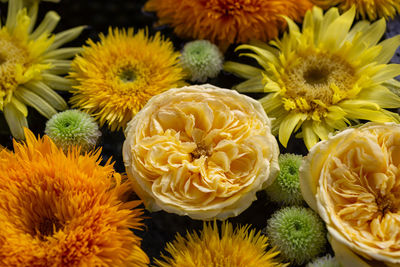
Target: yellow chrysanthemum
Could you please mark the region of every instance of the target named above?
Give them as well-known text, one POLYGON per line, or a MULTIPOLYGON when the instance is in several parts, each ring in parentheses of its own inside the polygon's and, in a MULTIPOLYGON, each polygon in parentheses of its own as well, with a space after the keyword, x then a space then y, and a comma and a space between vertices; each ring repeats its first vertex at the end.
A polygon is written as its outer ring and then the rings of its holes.
POLYGON ((60 18, 54 11, 48 12, 42 21, 34 31, 33 27, 35 23, 38 9, 38 1, 34 2, 27 12, 22 0, 10 0, 8 6, 7 19, 4 26, 0 24, 0 111, 3 111, 6 120, 14 137, 21 139, 24 138, 23 127, 27 127, 27 105, 36 109, 39 113, 48 118, 67 107, 65 100, 52 90, 70 90, 70 82, 66 79, 57 75, 66 74, 70 68, 70 60, 66 60, 78 52, 79 48, 58 48, 62 45, 78 36, 84 27, 78 27, 59 33, 54 36, 50 34, 57 24, 60 18))
POLYGON ((82 56, 78 56, 73 60, 70 76, 78 81, 78 85, 74 86, 73 95, 70 101, 73 105, 93 115, 99 122, 101 127, 106 121, 112 131, 125 127, 127 123, 146 103, 151 97, 166 90, 183 85, 184 72, 179 65, 179 53, 174 51, 173 44, 168 40, 163 39, 158 32, 152 37, 148 37, 147 31, 139 30, 134 36, 132 27, 127 30, 110 29, 107 37, 100 33, 100 42, 94 43, 91 39, 87 42, 88 46, 83 49, 82 56))
POLYGON ((275 134, 279 134, 279 141, 286 146, 291 134, 301 128, 301 134, 307 147, 311 148, 320 139, 327 139, 329 133, 335 130, 344 128, 349 124, 360 119, 378 122, 400 121, 399 115, 388 111, 382 108, 400 108, 400 98, 391 92, 388 87, 400 88, 400 83, 392 79, 400 73, 400 64, 387 64, 400 43, 400 35, 378 43, 385 31, 386 24, 384 18, 372 24, 366 21, 360 21, 351 28, 355 15, 355 7, 340 16, 337 8, 331 8, 324 16, 320 8, 315 7, 305 15, 302 31, 293 21, 288 19, 290 33, 285 33, 281 40, 271 41, 271 46, 261 43, 239 46, 238 49, 249 49, 256 53, 242 54, 256 59, 263 69, 252 67, 242 64, 230 62, 226 63, 225 69, 248 79, 235 88, 242 92, 265 92, 270 93, 260 100, 269 117, 275 117, 272 127, 275 134))
POLYGON ((328 8, 333 6, 337 6, 341 11, 345 11, 350 9, 354 4, 356 8, 357 17, 361 17, 364 19, 375 20, 382 17, 387 19, 392 18, 398 13, 400 12, 400 0, 312 0, 315 4, 323 8, 328 8))
POLYGON ((0 266, 147 266, 149 260, 140 247, 140 240, 129 228, 140 229, 142 225, 140 216, 143 210, 133 209, 139 205, 140 200, 124 203, 120 200, 129 189, 129 185, 121 182, 121 176, 114 172, 112 164, 108 162, 103 166, 99 165, 99 151, 83 155, 75 148, 65 154, 46 136, 42 139, 37 140, 32 133, 25 130, 26 144, 14 143, 14 152, 5 149, 0 152, 0 266))
POLYGON ((166 244, 166 250, 170 255, 170 257, 162 255, 163 260, 156 260, 155 263, 160 267, 211 267, 215 266, 228 267, 261 267, 283 267, 288 265, 277 262, 274 257, 280 253, 274 249, 266 250, 268 246, 267 237, 253 229, 249 231, 249 226, 238 227, 234 230, 232 224, 223 221, 220 232, 216 223, 212 224, 205 223, 200 234, 188 232, 186 238, 178 234, 175 241, 166 244))
POLYGON ((176 34, 184 38, 203 39, 207 39, 225 48, 230 44, 235 43, 242 43, 254 39, 265 41, 277 37, 280 31, 286 28, 286 23, 282 16, 282 14, 300 23, 306 11, 312 7, 310 0, 200 0, 149 0, 143 8, 148 11, 155 11, 160 19, 159 24, 168 24, 173 27, 176 34))

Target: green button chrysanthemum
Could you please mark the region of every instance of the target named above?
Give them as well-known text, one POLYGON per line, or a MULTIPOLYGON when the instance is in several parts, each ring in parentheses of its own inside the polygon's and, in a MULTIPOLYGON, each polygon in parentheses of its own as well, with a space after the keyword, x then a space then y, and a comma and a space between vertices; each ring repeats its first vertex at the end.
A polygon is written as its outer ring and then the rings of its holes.
POLYGON ((206 40, 197 40, 186 44, 183 49, 182 54, 180 58, 180 62, 182 66, 188 73, 191 81, 196 82, 205 82, 208 78, 212 78, 216 77, 223 67, 223 56, 218 47, 210 42, 206 40))
POLYGON ((265 189, 267 193, 273 202, 280 203, 284 205, 298 205, 302 203, 303 199, 300 188, 299 173, 299 169, 302 162, 302 156, 288 153, 289 154, 281 154, 278 159, 280 170, 278 177, 275 180, 270 186, 265 189))
POLYGON ((306 263, 324 251, 327 242, 326 237, 326 230, 323 222, 315 212, 308 208, 300 207, 286 207, 274 213, 267 223, 266 232, 272 246, 277 248, 281 252, 281 256, 283 259, 299 265, 306 263))
POLYGON ((101 133, 95 120, 88 114, 78 110, 69 110, 55 114, 46 124, 45 133, 53 140, 56 145, 60 147, 66 152, 70 146, 80 146, 82 151, 86 151, 94 147, 101 133))

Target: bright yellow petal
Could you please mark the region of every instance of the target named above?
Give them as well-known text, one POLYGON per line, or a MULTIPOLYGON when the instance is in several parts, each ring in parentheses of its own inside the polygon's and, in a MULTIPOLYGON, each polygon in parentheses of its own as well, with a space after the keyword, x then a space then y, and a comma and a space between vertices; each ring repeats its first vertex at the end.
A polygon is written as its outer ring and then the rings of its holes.
POLYGON ((302 130, 304 142, 307 148, 310 149, 317 143, 318 143, 319 139, 317 135, 314 131, 312 126, 313 122, 310 120, 305 122, 304 122, 302 126, 302 130))
POLYGON ((284 147, 286 147, 290 137, 294 129, 298 127, 298 124, 301 124, 308 117, 307 114, 292 112, 284 118, 283 119, 280 125, 279 132, 279 140, 284 147))
POLYGON ((24 134, 23 129, 24 127, 28 127, 28 124, 26 118, 23 113, 18 110, 14 105, 14 104, 10 102, 6 105, 5 105, 3 110, 5 118, 10 129, 11 133, 15 138, 20 139, 24 139, 24 134))
POLYGON ((244 64, 230 61, 226 61, 223 66, 223 67, 225 71, 233 73, 238 76, 247 79, 249 79, 255 76, 257 76, 261 74, 262 70, 258 68, 244 64))

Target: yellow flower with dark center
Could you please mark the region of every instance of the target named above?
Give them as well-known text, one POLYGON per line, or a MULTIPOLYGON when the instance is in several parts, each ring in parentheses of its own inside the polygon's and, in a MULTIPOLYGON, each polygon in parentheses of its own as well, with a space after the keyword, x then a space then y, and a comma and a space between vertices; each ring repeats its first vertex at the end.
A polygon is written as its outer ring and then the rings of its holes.
POLYGON ((349 128, 324 141, 320 142, 311 149, 309 155, 305 157, 300 169, 300 182, 302 194, 308 205, 316 211, 325 222, 330 236, 330 240, 336 256, 343 266, 399 266, 400 262, 400 198, 400 125, 393 123, 374 123, 370 122, 357 128, 349 128))
POLYGON ((283 267, 288 265, 273 259, 280 253, 274 249, 266 250, 268 246, 267 237, 253 229, 249 231, 249 226, 238 227, 234 229, 231 223, 223 221, 220 232, 216 223, 212 224, 205 223, 200 234, 195 233, 187 233, 185 238, 178 234, 176 238, 173 242, 166 245, 166 250, 170 255, 170 257, 162 255, 163 260, 155 260, 156 265, 160 267, 211 267, 215 266, 228 267, 261 267, 283 267))
POLYGON ((47 136, 37 140, 32 133, 26 130, 26 144, 14 143, 14 152, 3 149, 0 153, 0 266, 147 266, 149 260, 140 247, 140 239, 129 228, 140 229, 143 225, 140 217, 142 210, 136 208, 141 201, 121 202, 129 188, 129 184, 121 182, 122 177, 114 171, 109 161, 104 166, 100 166, 99 151, 83 155, 79 154, 79 149, 75 147, 65 154, 47 136))
POLYGON ((91 40, 88 41, 88 46, 84 48, 81 56, 77 56, 73 61, 70 76, 79 83, 74 88, 70 102, 75 106, 93 115, 99 122, 100 126, 107 122, 112 131, 125 127, 127 123, 146 103, 151 97, 166 90, 183 85, 184 72, 179 64, 179 53, 174 51, 172 42, 161 38, 159 31, 152 37, 148 37, 147 31, 141 30, 134 34, 133 29, 123 30, 110 30, 107 37, 100 33, 100 42, 95 43, 91 40))
POLYGON ((52 36, 51 32, 56 26, 60 18, 54 11, 48 12, 41 23, 34 30, 38 8, 38 2, 33 3, 29 10, 25 8, 22 0, 11 0, 8 4, 8 15, 5 24, 0 26, 0 111, 2 111, 14 137, 20 139, 24 138, 23 128, 28 126, 26 118, 28 113, 27 105, 34 108, 45 117, 49 118, 60 110, 64 110, 67 106, 64 99, 52 90, 70 90, 70 81, 57 75, 66 74, 70 68, 70 60, 66 60, 78 52, 79 48, 58 48, 65 43, 77 37, 84 27, 77 27, 52 36))
POLYGON ((184 38, 201 39, 207 39, 225 49, 229 44, 236 43, 243 43, 253 39, 265 41, 277 37, 280 31, 284 30, 287 26, 282 16, 286 16, 300 23, 306 11, 312 7, 311 0, 200 0, 149 0, 143 8, 147 11, 155 11, 160 19, 159 24, 168 24, 173 27, 176 34, 184 38))
POLYGON ((363 19, 375 20, 382 17, 387 19, 394 18, 396 14, 400 12, 400 2, 397 0, 310 0, 315 4, 323 8, 327 8, 337 6, 341 11, 345 11, 350 9, 353 5, 356 7, 357 17, 361 17, 363 19))
POLYGON ((256 59, 263 69, 252 67, 241 63, 227 62, 223 68, 249 80, 234 87, 241 92, 265 92, 269 94, 260 100, 267 114, 273 118, 272 130, 274 134, 279 134, 279 140, 285 147, 293 132, 299 131, 307 147, 311 148, 320 139, 327 139, 329 133, 337 129, 343 129, 348 125, 361 119, 379 122, 400 121, 399 115, 388 111, 383 108, 400 108, 400 98, 387 88, 400 88, 400 83, 394 80, 395 76, 400 75, 400 64, 387 64, 400 44, 400 35, 378 43, 385 31, 386 24, 384 18, 372 24, 366 21, 360 21, 351 28, 355 15, 355 7, 340 16, 337 8, 331 8, 324 16, 320 8, 315 7, 305 15, 302 30, 288 18, 289 30, 280 40, 271 41, 269 46, 259 42, 240 46, 236 49, 248 49, 254 52, 242 54, 256 59))

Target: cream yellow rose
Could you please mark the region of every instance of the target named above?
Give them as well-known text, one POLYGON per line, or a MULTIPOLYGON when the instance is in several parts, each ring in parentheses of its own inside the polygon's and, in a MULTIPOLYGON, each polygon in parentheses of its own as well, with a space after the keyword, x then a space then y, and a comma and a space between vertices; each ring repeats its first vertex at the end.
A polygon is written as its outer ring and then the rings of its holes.
POLYGON ((237 215, 249 207, 252 201, 256 199, 256 192, 273 182, 279 169, 278 160, 279 149, 275 139, 270 130, 270 121, 259 102, 231 90, 218 88, 210 85, 198 85, 169 90, 152 98, 145 106, 129 123, 125 132, 126 138, 123 147, 123 156, 127 174, 133 182, 134 190, 144 202, 146 208, 152 211, 163 210, 181 215, 187 215, 194 219, 223 219, 237 215))
POLYGON ((375 123, 369 123, 357 128, 350 128, 315 145, 310 151, 300 169, 300 183, 303 196, 310 207, 317 211, 326 223, 333 249, 344 266, 400 266, 400 125, 392 123, 381 124, 375 123))

